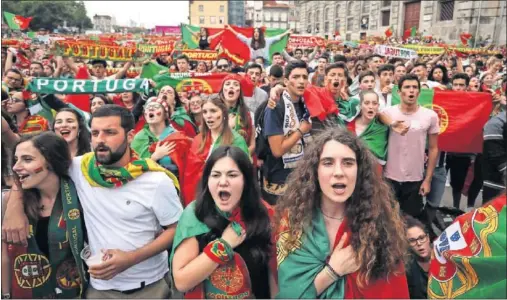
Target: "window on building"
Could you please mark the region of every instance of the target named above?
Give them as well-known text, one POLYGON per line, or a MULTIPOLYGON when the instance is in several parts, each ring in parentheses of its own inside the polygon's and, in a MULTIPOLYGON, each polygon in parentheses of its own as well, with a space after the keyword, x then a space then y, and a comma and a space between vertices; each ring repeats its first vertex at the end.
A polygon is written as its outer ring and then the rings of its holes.
POLYGON ((348 33, 346 35, 346 40, 349 41, 351 40, 351 35, 352 34, 348 33))
POLYGON ((349 31, 353 31, 354 19, 353 17, 349 17, 347 20, 347 29, 345 30, 349 31))
POLYGON ((370 11, 370 1, 362 1, 362 13, 364 14, 368 14, 370 11))
POLYGON ((353 1, 349 1, 347 5, 347 14, 348 16, 352 16, 353 11, 352 7, 353 9, 353 1))
POLYGON ((280 24, 280 29, 287 29, 287 23, 283 22, 281 23, 280 24))
POLYGON ((336 4, 335 9, 335 18, 339 18, 340 10, 340 4, 336 4))
POLYGON ((214 16, 210 16, 210 24, 216 24, 216 17, 214 16))
POLYGON ((220 5, 220 12, 224 12, 225 10, 225 9, 224 5, 220 5))
POLYGON ((382 26, 389 26, 390 24, 390 10, 384 10, 386 11, 381 11, 381 22, 382 26))
POLYGON ((225 24, 225 19, 222 15, 220 18, 219 16, 219 24, 225 24))
POLYGON ((329 32, 329 21, 325 21, 324 24, 324 32, 327 33, 329 32))
POLYGON ((280 13, 278 13, 278 17, 277 21, 282 21, 282 14, 280 13))
POLYGON ((315 30, 318 33, 320 30, 319 21, 320 23, 320 12, 321 11, 317 10, 314 16, 315 30))
POLYGON ((307 19, 307 23, 310 24, 312 23, 312 13, 310 12, 309 11, 307 19))
POLYGON ((267 21, 271 21, 271 16, 270 12, 265 12, 264 16, 264 20, 267 21))
POLYGON ((440 7, 440 21, 444 21, 453 20, 454 6, 454 0, 441 0, 439 1, 440 7))
POLYGON ((391 3, 391 1, 382 1, 382 7, 390 7, 391 3))
POLYGON ((340 21, 341 20, 337 19, 335 21, 335 26, 334 30, 336 31, 340 31, 340 24, 341 26, 340 21))
POLYGON ((199 24, 204 24, 205 22, 205 17, 204 16, 200 16, 199 19, 199 24))
POLYGON ((203 12, 204 10, 204 6, 203 5, 199 5, 199 12, 203 12))

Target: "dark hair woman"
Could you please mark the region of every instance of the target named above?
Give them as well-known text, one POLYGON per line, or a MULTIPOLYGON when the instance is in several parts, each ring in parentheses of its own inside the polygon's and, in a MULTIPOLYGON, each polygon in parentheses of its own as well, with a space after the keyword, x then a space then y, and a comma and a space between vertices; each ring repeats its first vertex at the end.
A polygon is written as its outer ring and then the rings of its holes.
POLYGON ((196 200, 186 207, 178 223, 171 256, 171 268, 176 288, 180 291, 186 292, 185 298, 212 298, 229 297, 266 299, 273 297, 276 285, 275 249, 272 244, 270 209, 260 198, 260 191, 253 175, 253 166, 248 155, 241 149, 231 146, 221 146, 212 153, 205 165, 196 200), (223 282, 224 272, 235 277, 231 282, 223 282))
POLYGON ((2 278, 2 292, 9 294, 13 298, 76 298, 80 297, 86 285, 86 278, 80 253, 83 247, 85 235, 82 216, 82 212, 74 185, 68 176, 68 172, 71 162, 70 152, 66 141, 52 132, 47 132, 34 136, 24 136, 14 148, 14 164, 13 168, 16 185, 23 191, 24 209, 30 224, 30 237, 26 246, 20 245, 8 245, 2 242, 2 274, 8 278, 2 278), (23 257, 31 257, 30 265, 25 265, 19 259, 23 257), (29 274, 25 274, 24 268, 29 268, 29 274), (31 284, 32 280, 39 280, 37 284, 31 284))
POLYGON ((228 110, 225 104, 220 98, 215 96, 203 102, 202 108, 203 122, 200 132, 193 140, 190 150, 187 157, 183 180, 181 184, 183 193, 184 203, 185 206, 195 199, 195 193, 198 181, 201 176, 206 160, 215 149, 220 146, 232 145, 240 148, 248 154, 248 147, 243 137, 238 133, 234 131, 228 126, 229 120, 228 110))
POLYGON ((403 221, 400 216, 399 207, 389 187, 375 170, 375 159, 365 145, 345 129, 329 128, 314 138, 312 144, 305 150, 304 157, 290 175, 287 182, 288 188, 276 206, 277 249, 278 275, 280 292, 278 298, 408 298, 408 291, 404 268, 404 257, 408 250, 403 221))
POLYGON ((254 117, 247 107, 243 96, 241 83, 242 77, 239 75, 232 74, 225 77, 222 83, 222 86, 219 95, 226 105, 228 109, 229 117, 229 126, 243 137, 247 143, 251 154, 255 151, 255 133, 253 129, 254 126, 253 121, 254 117))
POLYGON ((411 259, 408 262, 406 272, 410 298, 413 299, 427 299, 428 271, 429 271, 432 247, 428 231, 424 225, 418 220, 408 215, 405 216, 406 228, 406 236, 410 246, 411 259))
POLYGON ((71 156, 73 157, 82 155, 91 151, 90 144, 90 134, 85 124, 83 117, 75 110, 71 108, 62 108, 56 113, 53 125, 53 132, 62 137, 68 144, 71 156))
POLYGON ((448 71, 446 67, 441 65, 435 65, 431 70, 428 77, 428 80, 434 81, 440 83, 440 84, 445 86, 447 89, 451 89, 452 87, 450 83, 450 79, 448 75, 448 71))

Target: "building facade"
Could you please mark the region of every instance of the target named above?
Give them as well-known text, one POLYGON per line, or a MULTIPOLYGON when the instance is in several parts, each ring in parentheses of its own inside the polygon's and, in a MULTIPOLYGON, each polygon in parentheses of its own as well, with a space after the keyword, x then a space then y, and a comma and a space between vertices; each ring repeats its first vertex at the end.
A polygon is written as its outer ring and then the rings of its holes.
POLYGON ((217 27, 222 28, 225 24, 229 24, 228 13, 228 1, 205 1, 189 0, 189 19, 191 25, 201 26, 208 27, 217 27))
POLYGON ((318 1, 300 0, 295 2, 300 11, 300 22, 299 26, 301 34, 308 34, 324 36, 332 36, 337 30, 344 40, 357 40, 363 37, 373 35, 382 36, 389 27, 393 28, 394 36, 402 36, 405 30, 415 26, 423 36, 431 36, 435 38, 442 38, 446 43, 459 43, 459 35, 463 32, 468 32, 479 39, 485 39, 489 36, 497 44, 506 44, 506 1, 500 0, 459 1, 451 0, 425 1, 413 1, 409 0, 399 1, 318 1))
POLYGON ((242 0, 238 1, 229 1, 228 4, 228 18, 229 24, 239 26, 245 26, 246 8, 246 1, 242 0))
POLYGON ((93 29, 96 30, 102 31, 104 33, 111 33, 113 28, 112 19, 112 17, 108 15, 97 15, 97 14, 93 16, 93 29))
POLYGON ((300 10, 298 5, 296 5, 296 1, 291 0, 293 1, 289 1, 289 22, 288 27, 289 29, 293 29, 295 34, 300 34, 300 10))
POLYGON ((289 5, 284 3, 278 3, 277 1, 269 0, 265 0, 263 3, 263 25, 269 28, 289 29, 289 5))

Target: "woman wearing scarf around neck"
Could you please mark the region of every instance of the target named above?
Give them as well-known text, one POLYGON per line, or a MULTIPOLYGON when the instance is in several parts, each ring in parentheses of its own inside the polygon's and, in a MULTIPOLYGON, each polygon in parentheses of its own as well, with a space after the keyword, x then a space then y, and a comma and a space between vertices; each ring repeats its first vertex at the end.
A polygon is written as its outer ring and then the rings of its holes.
POLYGON ((278 280, 280 292, 278 298, 331 298, 335 299, 368 298, 409 298, 408 289, 404 268, 404 257, 408 252, 408 245, 405 236, 405 231, 399 208, 390 188, 375 171, 375 160, 363 143, 346 130, 338 128, 329 128, 314 138, 312 144, 305 150, 304 157, 289 176, 287 183, 288 189, 278 203, 276 210, 278 280))
POLYGON ((241 83, 243 79, 240 75, 231 74, 225 77, 222 83, 222 86, 219 95, 226 105, 229 112, 229 127, 238 133, 244 138, 248 145, 249 153, 253 154, 255 147, 255 135, 253 122, 254 118, 253 114, 248 109, 244 101, 241 83))
MULTIPOLYGON (((162 99, 167 102, 170 112, 170 122, 173 128, 176 130, 184 132, 186 135, 192 138, 196 136, 197 132, 195 124, 193 123, 184 106, 178 94, 173 87, 169 86, 163 86, 158 93, 157 98, 162 99)), ((142 116, 144 101, 138 101, 133 111, 134 116, 142 116)), ((154 92, 150 92, 147 94, 143 95, 141 99, 147 100, 154 96, 154 92)), ((153 81, 152 86, 156 85, 153 81)))
MULTIPOLYGON (((131 148, 138 154, 140 158, 150 158, 155 161, 178 177, 179 166, 171 159, 175 155, 176 141, 169 141, 168 138, 177 135, 177 131, 170 125, 169 121, 170 113, 168 105, 165 101, 152 96, 146 103, 144 107, 144 118, 147 123, 142 130, 137 133, 132 141, 131 148)), ((186 144, 189 146, 190 142, 186 144)))
MULTIPOLYGON (((84 246, 85 234, 82 211, 74 185, 68 175, 71 159, 68 145, 65 140, 51 132, 46 132, 36 136, 23 136, 14 149, 13 154, 15 162, 13 168, 16 185, 22 192, 25 213, 28 217, 30 235, 26 245, 2 243, 2 299, 8 295, 14 299, 25 298, 64 298, 69 299, 80 298, 87 284, 86 276, 80 253, 84 246)), ((10 193, 3 198, 9 199, 10 193)))
POLYGON ((355 135, 359 137, 366 145, 374 155, 377 158, 379 174, 382 174, 382 166, 386 164, 387 147, 389 128, 381 123, 378 118, 379 104, 379 96, 374 90, 367 90, 365 91, 361 91, 359 95, 360 103, 360 111, 359 116, 347 124, 347 128, 355 135))
POLYGON ((241 299, 252 298, 263 299, 272 298, 276 293, 276 256, 272 239, 270 219, 272 212, 270 207, 260 199, 260 192, 253 176, 253 166, 248 155, 243 150, 233 146, 222 146, 213 151, 205 165, 196 200, 186 207, 178 223, 171 255, 171 268, 175 286, 178 290, 185 293, 185 298, 193 299, 214 298, 228 298, 241 299))
POLYGON ((227 126, 229 122, 229 116, 227 108, 225 104, 220 98, 215 96, 203 102, 202 110, 203 112, 203 122, 200 132, 193 140, 187 158, 185 169, 182 177, 183 179, 181 184, 183 192, 184 207, 195 199, 195 194, 198 182, 203 170, 206 161, 211 154, 213 150, 220 146, 232 145, 240 148, 249 154, 248 147, 243 137, 238 133, 227 126))

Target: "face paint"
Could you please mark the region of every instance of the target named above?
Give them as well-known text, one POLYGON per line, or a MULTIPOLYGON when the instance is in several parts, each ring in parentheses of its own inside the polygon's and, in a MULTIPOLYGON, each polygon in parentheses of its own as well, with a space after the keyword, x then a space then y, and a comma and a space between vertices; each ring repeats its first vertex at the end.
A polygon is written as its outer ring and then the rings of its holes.
POLYGON ((44 169, 42 166, 34 170, 35 174, 41 173, 44 169))
POLYGON ((157 112, 156 114, 157 116, 161 116, 162 114, 162 112, 157 112))

